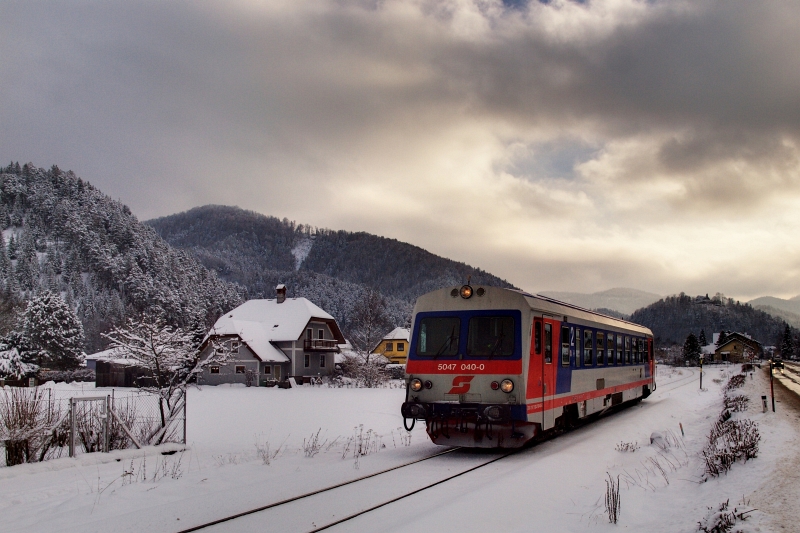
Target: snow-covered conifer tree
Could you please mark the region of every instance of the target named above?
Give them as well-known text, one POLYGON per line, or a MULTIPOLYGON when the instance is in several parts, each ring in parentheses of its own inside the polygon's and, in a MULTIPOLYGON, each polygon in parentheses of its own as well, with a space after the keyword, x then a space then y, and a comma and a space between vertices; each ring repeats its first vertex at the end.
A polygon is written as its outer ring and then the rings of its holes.
POLYGON ((52 369, 67 370, 78 368, 84 360, 83 348, 84 334, 82 325, 75 313, 64 301, 61 297, 51 292, 46 292, 31 299, 21 317, 19 328, 24 346, 21 354, 24 360, 52 369))

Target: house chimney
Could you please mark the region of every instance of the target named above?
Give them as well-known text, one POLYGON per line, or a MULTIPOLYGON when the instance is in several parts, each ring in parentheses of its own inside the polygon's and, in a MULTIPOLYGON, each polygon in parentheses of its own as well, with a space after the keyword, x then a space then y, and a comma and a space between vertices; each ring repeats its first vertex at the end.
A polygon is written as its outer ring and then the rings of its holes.
POLYGON ((276 286, 277 303, 280 304, 284 302, 286 298, 286 287, 284 284, 280 284, 276 286))

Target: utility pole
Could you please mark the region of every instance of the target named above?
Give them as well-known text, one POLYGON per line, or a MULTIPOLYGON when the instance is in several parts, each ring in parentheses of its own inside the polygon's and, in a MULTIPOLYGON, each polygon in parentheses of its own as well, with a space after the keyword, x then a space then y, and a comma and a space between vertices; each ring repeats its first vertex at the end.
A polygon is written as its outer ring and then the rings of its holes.
POLYGON ((702 386, 703 374, 703 356, 701 355, 699 360, 700 364, 700 390, 704 389, 703 388, 702 386))
POLYGON ((774 391, 773 376, 773 372, 774 360, 770 358, 770 383, 772 402, 772 411, 775 412, 775 404, 774 391))

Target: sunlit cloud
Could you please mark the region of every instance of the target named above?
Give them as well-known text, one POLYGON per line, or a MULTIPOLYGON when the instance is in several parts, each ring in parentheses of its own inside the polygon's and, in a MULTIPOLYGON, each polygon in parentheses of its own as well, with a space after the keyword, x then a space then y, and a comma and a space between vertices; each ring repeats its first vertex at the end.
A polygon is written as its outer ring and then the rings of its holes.
POLYGON ((209 203, 232 204, 307 224, 382 234, 485 269, 529 290, 591 291, 626 286, 662 293, 724 293, 744 299, 765 294, 791 296, 800 293, 800 247, 792 237, 800 227, 800 58, 799 5, 782 3, 605 0, 505 2, 498 0, 393 0, 145 2, 133 1, 109 4, 45 2, 4 3, 0 8, 0 157, 70 169, 131 206, 142 220, 209 203))

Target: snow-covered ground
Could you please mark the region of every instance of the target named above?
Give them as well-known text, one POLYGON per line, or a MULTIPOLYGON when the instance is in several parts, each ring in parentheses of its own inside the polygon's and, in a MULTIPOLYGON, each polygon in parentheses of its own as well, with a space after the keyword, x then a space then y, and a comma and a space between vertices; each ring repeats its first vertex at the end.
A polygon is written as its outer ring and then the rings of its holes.
MULTIPOLYGON (((172 532, 421 458, 443 449, 430 444, 420 423, 408 439, 398 412, 404 396, 403 389, 257 388, 222 386, 190 390, 188 401, 188 450, 165 457, 152 449, 96 454, 0 469, 0 522, 2 531, 125 531, 172 532), (355 440, 372 445, 371 453, 355 461, 352 451, 355 440), (317 431, 322 445, 312 458, 304 452, 317 431)), ((781 473, 781 465, 797 458, 797 417, 762 413, 760 396, 770 390, 763 372, 757 372, 740 391, 752 399, 746 416, 758 422, 762 439, 758 459, 736 464, 728 474, 702 482, 703 464, 698 455, 722 407, 721 388, 736 367, 707 367, 701 392, 698 387, 698 370, 661 368, 656 393, 640 404, 331 529, 335 531, 541 531, 554 532, 627 530, 671 533, 695 531, 709 508, 730 499, 730 506, 749 507, 781 473), (603 507, 608 476, 621 481, 619 524, 609 524, 603 507), (671 443, 664 451, 650 443, 650 435, 657 430, 671 443)), ((214 531, 309 531, 323 525, 321 518, 339 516, 391 496, 390 491, 406 491, 497 457, 496 453, 460 451, 399 471, 407 474, 375 477, 371 482, 351 485, 346 497, 320 497, 312 509, 297 507, 290 515, 259 515, 218 526, 214 531)), ((787 517, 756 511, 739 528, 745 531, 790 531, 779 526, 787 517)), ((58 385, 80 394, 95 394, 99 391, 83 385, 58 385)))

